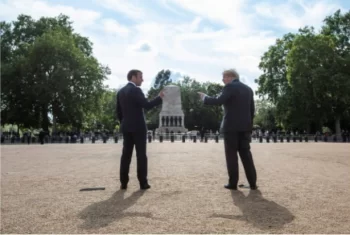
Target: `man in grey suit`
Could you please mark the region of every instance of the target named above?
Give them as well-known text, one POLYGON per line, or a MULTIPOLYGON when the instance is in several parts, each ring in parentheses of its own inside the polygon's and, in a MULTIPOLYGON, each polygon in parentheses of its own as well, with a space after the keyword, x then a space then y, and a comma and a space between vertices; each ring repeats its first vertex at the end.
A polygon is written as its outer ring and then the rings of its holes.
POLYGON ((238 151, 245 170, 246 176, 252 190, 257 189, 256 180, 257 180, 256 171, 250 148, 251 133, 252 131, 254 114, 255 114, 254 94, 251 88, 239 81, 239 74, 233 69, 223 71, 223 81, 225 85, 220 96, 216 97, 209 97, 205 94, 200 92, 199 93, 205 105, 224 105, 224 115, 222 125, 222 131, 224 135, 224 141, 226 160, 229 178, 229 183, 223 187, 232 190, 237 190, 237 186, 239 177, 238 164, 238 157, 237 153, 238 151))

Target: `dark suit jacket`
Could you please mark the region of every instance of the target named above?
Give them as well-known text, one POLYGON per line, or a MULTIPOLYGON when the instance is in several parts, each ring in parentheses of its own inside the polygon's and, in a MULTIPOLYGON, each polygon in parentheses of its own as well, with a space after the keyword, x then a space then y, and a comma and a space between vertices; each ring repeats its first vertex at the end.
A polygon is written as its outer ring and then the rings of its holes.
POLYGON ((117 92, 117 115, 120 122, 120 128, 122 132, 147 132, 147 128, 144 113, 144 109, 148 110, 162 103, 162 99, 159 96, 152 101, 148 101, 140 88, 131 83, 129 83, 117 92))
POLYGON ((224 87, 222 92, 220 96, 216 98, 212 97, 205 97, 204 104, 211 105, 224 105, 224 112, 223 123, 222 132, 238 131, 236 132, 245 131, 252 131, 253 123, 253 119, 255 114, 254 93, 252 89, 248 86, 242 83, 237 79, 235 79, 224 87))

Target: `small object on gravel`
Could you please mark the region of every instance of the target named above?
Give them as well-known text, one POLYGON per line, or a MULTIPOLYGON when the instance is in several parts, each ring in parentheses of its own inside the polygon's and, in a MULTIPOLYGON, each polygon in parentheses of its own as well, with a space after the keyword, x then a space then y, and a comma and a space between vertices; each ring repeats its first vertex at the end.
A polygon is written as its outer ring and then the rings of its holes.
POLYGON ((237 187, 241 188, 245 188, 254 190, 258 189, 258 186, 257 186, 254 188, 252 188, 248 185, 241 184, 237 187))
POLYGON ((99 187, 95 188, 85 188, 79 190, 81 191, 92 191, 101 190, 105 190, 105 187, 99 187))

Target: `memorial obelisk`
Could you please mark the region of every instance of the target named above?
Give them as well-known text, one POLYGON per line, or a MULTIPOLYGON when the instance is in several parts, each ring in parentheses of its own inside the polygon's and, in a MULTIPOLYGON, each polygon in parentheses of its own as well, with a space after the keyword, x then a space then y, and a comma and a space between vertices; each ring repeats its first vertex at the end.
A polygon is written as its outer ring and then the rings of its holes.
POLYGON ((188 132, 184 125, 184 113, 182 107, 180 87, 175 85, 169 85, 164 87, 164 96, 162 104, 162 108, 159 117, 159 128, 155 129, 159 133, 173 132, 176 133, 180 132, 181 133, 188 132))

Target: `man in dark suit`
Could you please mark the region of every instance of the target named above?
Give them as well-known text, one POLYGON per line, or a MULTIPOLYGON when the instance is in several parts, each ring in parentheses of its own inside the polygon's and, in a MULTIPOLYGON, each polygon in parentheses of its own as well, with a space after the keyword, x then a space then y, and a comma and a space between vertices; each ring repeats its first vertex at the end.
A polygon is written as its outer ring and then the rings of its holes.
POLYGON ((146 150, 147 128, 144 113, 144 109, 148 110, 162 103, 162 99, 164 95, 162 91, 160 93, 158 97, 151 101, 148 101, 140 88, 143 81, 142 72, 138 70, 130 70, 127 76, 129 83, 117 92, 117 115, 121 125, 120 128, 123 134, 123 147, 120 166, 120 175, 121 189, 126 189, 129 179, 129 169, 134 146, 136 150, 137 164, 137 175, 141 189, 150 189, 147 178, 147 159, 146 150))
POLYGON ((253 121, 255 111, 254 94, 251 88, 240 82, 238 73, 234 69, 223 71, 223 81, 225 85, 220 96, 216 97, 209 97, 203 93, 199 93, 205 105, 224 105, 224 115, 222 125, 222 131, 224 134, 224 142, 226 159, 229 178, 229 183, 223 187, 233 190, 237 190, 238 178, 239 178, 238 165, 238 157, 237 153, 238 151, 244 167, 247 179, 251 189, 257 189, 256 182, 256 171, 250 149, 250 144, 253 121))

